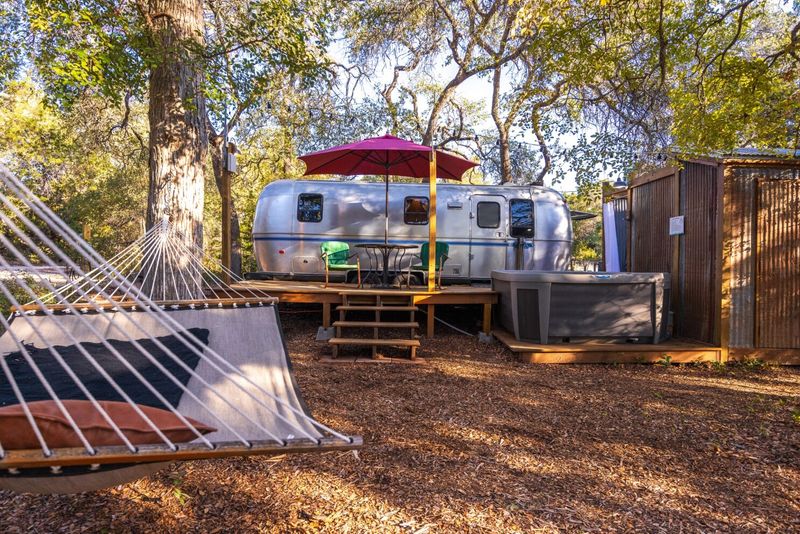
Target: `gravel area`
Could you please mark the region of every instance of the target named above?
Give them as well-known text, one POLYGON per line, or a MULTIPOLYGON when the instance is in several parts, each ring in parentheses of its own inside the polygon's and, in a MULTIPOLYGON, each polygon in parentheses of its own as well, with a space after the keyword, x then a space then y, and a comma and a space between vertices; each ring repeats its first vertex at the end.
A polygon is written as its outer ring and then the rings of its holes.
POLYGON ((374 364, 323 364, 317 361, 329 348, 313 340, 319 315, 291 309, 282 316, 298 382, 315 417, 339 430, 365 437, 362 451, 266 458, 215 460, 181 464, 150 478, 106 491, 72 496, 35 496, 0 493, 0 532, 409 532, 717 532, 800 532, 800 370, 789 368, 730 368, 626 365, 612 366, 532 366, 517 363, 505 349, 444 331, 419 349, 424 365, 374 364))

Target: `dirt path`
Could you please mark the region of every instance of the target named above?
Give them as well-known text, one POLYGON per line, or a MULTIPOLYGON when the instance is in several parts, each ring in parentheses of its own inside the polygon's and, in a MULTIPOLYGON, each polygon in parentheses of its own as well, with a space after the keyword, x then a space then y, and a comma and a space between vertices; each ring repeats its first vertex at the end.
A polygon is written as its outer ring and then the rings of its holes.
POLYGON ((800 531, 800 369, 745 370, 647 366, 524 366, 498 347, 482 345, 466 337, 445 335, 423 345, 420 355, 428 360, 427 365, 321 365, 315 361, 328 347, 313 340, 314 322, 300 314, 283 319, 300 386, 316 417, 338 429, 365 437, 366 445, 358 455, 349 452, 267 459, 235 459, 184 464, 128 486, 82 496, 21 496, 0 493, 0 532, 150 531, 236 532, 240 531, 417 532, 645 531, 650 532, 704 531, 775 532, 800 531))

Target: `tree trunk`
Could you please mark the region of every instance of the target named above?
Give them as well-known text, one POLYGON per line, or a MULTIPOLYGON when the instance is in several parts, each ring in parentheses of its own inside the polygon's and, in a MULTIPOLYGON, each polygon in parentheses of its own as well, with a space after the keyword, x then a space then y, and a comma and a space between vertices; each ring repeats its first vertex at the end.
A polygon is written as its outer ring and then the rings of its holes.
POLYGON ((512 181, 512 174, 510 154, 510 148, 509 133, 507 125, 500 113, 501 81, 502 64, 495 67, 493 74, 493 90, 491 106, 491 115, 498 131, 499 152, 500 160, 501 183, 505 184, 512 181))
POLYGON ((242 255, 241 244, 240 225, 238 215, 232 199, 231 202, 231 271, 238 276, 242 276, 242 255))
MULTIPOLYGON (((235 274, 241 276, 242 268, 240 227, 238 215, 233 198, 231 198, 230 204, 231 232, 231 271, 235 274)), ((223 137, 216 134, 208 121, 209 134, 211 149, 211 153, 212 167, 217 188, 221 196, 223 187, 222 181, 223 165, 223 137)))
POLYGON ((533 181, 531 185, 544 185, 544 178, 550 170, 552 165, 552 159, 551 154, 547 145, 547 141, 542 132, 540 126, 540 116, 535 110, 532 114, 531 121, 532 129, 537 139, 543 160, 543 167, 533 181))
POLYGON ((154 299, 175 300, 202 298, 202 291, 193 281, 192 274, 196 277, 196 267, 188 255, 188 249, 203 246, 204 167, 208 146, 207 133, 205 127, 205 98, 201 89, 204 74, 193 57, 195 48, 203 46, 203 6, 200 0, 149 0, 149 21, 158 52, 157 63, 150 72, 149 87, 149 186, 147 220, 148 229, 166 218, 181 244, 162 253, 162 271, 149 289, 154 299))
POLYGON ((435 101, 430 112, 428 123, 421 143, 426 146, 432 146, 435 139, 437 125, 439 116, 451 97, 455 92, 457 88, 466 78, 460 71, 447 85, 435 101))

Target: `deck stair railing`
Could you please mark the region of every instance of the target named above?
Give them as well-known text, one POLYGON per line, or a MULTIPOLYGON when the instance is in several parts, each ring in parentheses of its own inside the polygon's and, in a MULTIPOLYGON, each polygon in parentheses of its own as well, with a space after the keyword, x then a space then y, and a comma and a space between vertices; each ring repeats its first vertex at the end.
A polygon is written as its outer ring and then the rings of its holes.
POLYGON ((373 359, 381 359, 379 347, 402 347, 408 349, 409 356, 412 360, 416 359, 416 350, 420 344, 416 333, 419 326, 415 319, 415 313, 418 309, 413 302, 413 295, 394 294, 390 291, 385 292, 341 291, 342 303, 336 309, 339 313, 339 318, 332 325, 335 329, 335 337, 329 340, 333 348, 333 358, 339 357, 340 346, 371 346, 373 359), (371 329, 371 337, 345 337, 342 330, 371 329), (374 314, 372 320, 349 320, 347 314, 370 312, 374 314), (387 317, 387 312, 393 312, 391 316, 396 316, 396 312, 408 313, 408 321, 394 321, 387 317), (387 337, 387 331, 408 333, 408 337, 387 337))

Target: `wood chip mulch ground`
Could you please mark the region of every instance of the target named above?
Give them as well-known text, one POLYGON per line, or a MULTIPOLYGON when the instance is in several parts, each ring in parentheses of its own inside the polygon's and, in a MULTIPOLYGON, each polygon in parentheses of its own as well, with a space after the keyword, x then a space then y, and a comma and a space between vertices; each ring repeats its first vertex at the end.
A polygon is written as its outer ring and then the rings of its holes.
POLYGON ((317 316, 300 314, 283 316, 284 325, 299 384, 316 418, 338 429, 365 437, 362 451, 184 463, 135 483, 95 493, 70 496, 31 496, 0 492, 0 532, 400 532, 421 534, 428 532, 783 532, 800 531, 800 370, 788 368, 759 369, 644 366, 533 366, 516 363, 507 350, 441 329, 436 339, 423 342, 419 355, 428 361, 425 365, 364 364, 324 365, 316 360, 329 353, 326 344, 313 341, 317 316))

